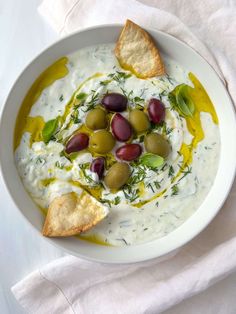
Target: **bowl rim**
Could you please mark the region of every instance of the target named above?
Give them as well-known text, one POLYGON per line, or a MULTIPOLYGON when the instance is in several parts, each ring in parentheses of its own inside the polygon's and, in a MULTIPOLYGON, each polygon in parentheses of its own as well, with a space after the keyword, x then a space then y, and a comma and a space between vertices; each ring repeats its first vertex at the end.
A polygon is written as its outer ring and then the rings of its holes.
MULTIPOLYGON (((172 245, 165 243, 165 249, 162 249, 161 253, 157 254, 154 252, 148 256, 143 256, 138 258, 132 259, 132 251, 136 248, 142 249, 143 246, 153 248, 153 243, 158 241, 160 245, 167 238, 173 238, 177 230, 182 227, 187 221, 192 220, 198 210, 198 209, 181 225, 165 237, 145 243, 126 247, 109 247, 110 250, 120 251, 120 254, 129 252, 129 256, 125 258, 121 256, 114 259, 109 257, 103 249, 105 255, 100 255, 100 257, 77 252, 70 248, 70 245, 64 243, 66 243, 65 239, 49 238, 42 237, 47 241, 61 250, 65 251, 70 254, 90 260, 98 262, 109 263, 122 263, 126 264, 147 261, 165 255, 178 249, 190 241, 196 236, 209 224, 219 211, 223 205, 228 195, 233 184, 236 171, 236 162, 231 167, 231 175, 227 180, 227 184, 224 185, 225 192, 217 206, 213 207, 214 209, 209 210, 210 214, 209 216, 209 212, 206 220, 202 221, 201 225, 188 231, 188 235, 183 239, 178 239, 173 242, 172 245)), ((75 36, 79 36, 80 33, 95 31, 98 29, 103 29, 110 28, 119 29, 124 25, 117 23, 112 24, 106 24, 88 27, 78 31, 76 31, 62 38, 60 38, 44 49, 33 58, 23 69, 14 81, 14 83, 10 89, 1 109, 0 116, 0 130, 2 127, 2 123, 9 99, 15 88, 24 75, 34 62, 42 55, 53 47, 69 38, 75 36)), ((235 109, 233 105, 233 102, 222 80, 218 75, 214 68, 195 50, 184 42, 167 33, 151 28, 143 28, 149 32, 169 37, 173 41, 183 46, 201 59, 206 62, 217 78, 221 87, 225 94, 231 107, 232 115, 232 119, 235 123, 235 135, 236 133, 236 120, 235 109)), ((11 187, 10 181, 4 169, 4 163, 1 157, 0 159, 0 170, 2 174, 3 180, 7 190, 16 207, 24 218, 41 237, 43 236, 38 229, 34 225, 32 221, 28 220, 26 216, 18 205, 11 187)), ((210 193, 211 189, 199 207, 199 208, 208 197, 210 193)), ((236 143, 233 152, 236 160, 236 143)), ((88 243, 85 246, 92 244, 88 243)), ((66 240, 72 240, 70 238, 66 240)), ((82 240, 81 242, 86 242, 82 240)))

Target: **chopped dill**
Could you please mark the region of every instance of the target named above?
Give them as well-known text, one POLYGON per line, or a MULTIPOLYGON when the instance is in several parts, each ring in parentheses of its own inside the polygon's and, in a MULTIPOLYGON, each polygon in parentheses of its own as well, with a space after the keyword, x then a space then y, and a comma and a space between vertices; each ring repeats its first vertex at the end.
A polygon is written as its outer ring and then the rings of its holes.
POLYGON ((114 205, 118 205, 120 202, 121 201, 119 196, 116 196, 114 200, 114 205))
POLYGON ((105 81, 100 81, 100 85, 105 86, 106 86, 112 81, 110 80, 103 80, 105 81))
POLYGON ((71 117, 71 121, 75 124, 78 124, 82 122, 81 119, 78 118, 78 111, 75 110, 78 108, 74 108, 73 114, 72 112, 70 119, 71 117))
POLYGON ((173 177, 174 173, 174 169, 172 165, 169 167, 168 176, 169 177, 173 177))
POLYGON ((111 209, 111 201, 107 199, 101 199, 100 197, 99 201, 100 203, 105 204, 107 204, 111 209))
POLYGON ((174 85, 173 79, 167 74, 166 77, 170 84, 173 85, 174 85))
POLYGON ((45 162, 45 160, 43 158, 39 157, 37 157, 36 162, 36 164, 44 164, 45 162))
POLYGON ((163 90, 160 94, 159 92, 159 97, 162 102, 162 98, 165 96, 167 96, 167 94, 165 90, 163 90))
POLYGON ((87 169, 89 169, 89 165, 91 165, 89 163, 85 163, 83 164, 79 164, 79 167, 81 170, 84 178, 87 183, 90 183, 94 185, 99 185, 99 183, 98 182, 93 180, 86 172, 87 169))
POLYGON ((176 184, 172 186, 171 189, 171 196, 173 196, 178 195, 179 191, 179 188, 177 184, 176 184))
POLYGON ((87 108, 84 110, 82 111, 87 112, 90 110, 95 108, 94 107, 97 105, 99 98, 99 93, 94 90, 92 90, 92 93, 91 98, 88 102, 87 104, 87 108))
POLYGON ((149 183, 148 182, 147 187, 151 189, 153 193, 155 192, 151 183, 149 183))
POLYGON ((131 202, 134 202, 139 196, 139 191, 140 193, 139 189, 134 189, 132 185, 128 184, 126 184, 123 189, 122 188, 125 198, 131 202))
POLYGON ((59 99, 61 103, 64 99, 64 97, 62 93, 61 96, 60 95, 59 99))
POLYGON ((131 77, 131 74, 129 73, 124 72, 120 71, 116 71, 115 73, 111 73, 107 76, 114 80, 119 84, 123 84, 127 78, 131 77))
POLYGON ((123 238, 119 239, 120 238, 115 239, 118 241, 122 241, 127 245, 128 245, 127 241, 123 238))
POLYGON ((156 189, 160 189, 161 188, 161 184, 160 184, 163 179, 159 182, 157 181, 155 181, 153 182, 156 188, 156 189))
POLYGON ((134 170, 130 178, 129 179, 127 184, 131 186, 143 181, 146 177, 146 169, 143 167, 138 167, 137 166, 136 171, 135 173, 134 170))
POLYGON ((166 164, 168 163, 165 163, 160 170, 161 171, 165 171, 168 165, 166 164))
POLYGON ((187 168, 188 169, 184 170, 186 168, 183 168, 180 166, 181 173, 184 175, 177 181, 179 182, 185 177, 192 172, 192 167, 187 166, 187 168))
POLYGON ((56 161, 55 164, 56 167, 60 169, 63 169, 64 167, 65 166, 58 161, 56 161))
POLYGON ((148 88, 143 88, 139 91, 141 91, 140 96, 142 98, 146 90, 148 90, 148 88))
POLYGON ((173 130, 173 128, 166 127, 166 135, 169 135, 173 130))

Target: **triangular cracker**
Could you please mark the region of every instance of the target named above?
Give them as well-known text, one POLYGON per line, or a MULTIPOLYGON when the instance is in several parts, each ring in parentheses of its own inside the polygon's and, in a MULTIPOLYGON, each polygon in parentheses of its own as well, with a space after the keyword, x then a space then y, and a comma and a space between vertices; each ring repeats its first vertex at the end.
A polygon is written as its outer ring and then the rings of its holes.
POLYGON ((124 69, 132 71, 136 75, 141 78, 147 78, 155 76, 160 76, 165 74, 165 70, 164 65, 159 52, 155 44, 149 34, 136 24, 129 20, 127 20, 125 25, 121 33, 118 41, 115 48, 115 54, 120 64, 124 69))
POLYGON ((108 209, 95 199, 83 190, 80 196, 73 192, 65 194, 61 196, 55 198, 50 204, 42 232, 43 235, 49 237, 63 237, 75 235, 85 231, 96 225, 99 222, 108 214, 108 209))

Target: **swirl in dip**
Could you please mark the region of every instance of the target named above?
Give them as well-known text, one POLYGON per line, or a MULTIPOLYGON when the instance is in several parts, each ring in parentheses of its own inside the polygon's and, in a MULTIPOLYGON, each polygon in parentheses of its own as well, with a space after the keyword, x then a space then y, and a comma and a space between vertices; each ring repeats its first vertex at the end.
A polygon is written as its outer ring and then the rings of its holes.
MULTIPOLYGON (((168 75, 146 79, 138 78, 130 72, 121 69, 113 53, 114 44, 108 44, 89 47, 62 58, 49 67, 34 83, 25 98, 17 119, 15 133, 15 162, 25 187, 37 205, 45 212, 53 198, 71 192, 78 192, 82 188, 110 208, 110 213, 102 222, 79 237, 99 243, 105 243, 118 246, 138 244, 162 237, 174 230, 193 214, 201 204, 212 186, 217 170, 220 151, 220 139, 217 116, 213 106, 206 92, 196 77, 172 61, 165 59, 168 75), (143 155, 145 153, 144 140, 149 133, 157 133, 167 140, 171 148, 169 155, 160 165, 151 167, 142 162, 142 157, 128 162, 132 174, 120 190, 110 191, 96 173, 90 170, 91 161, 101 155, 106 159, 104 176, 116 161, 117 157, 115 151, 126 143, 117 140, 111 152, 104 154, 98 154, 87 148, 76 153, 66 154, 65 147, 70 137, 78 131, 91 136, 93 131, 85 125, 86 116, 92 109, 102 107, 101 102, 105 94, 113 92, 125 95, 128 100, 127 109, 119 114, 129 120, 129 111, 135 108, 147 113, 147 105, 151 98, 159 99, 165 105, 165 120, 158 124, 151 123, 148 130, 140 134, 133 133, 132 143, 141 145, 143 155), (175 97, 183 83, 188 85, 188 96, 195 107, 193 114, 185 114, 175 103, 175 97), (45 125, 48 121, 47 129, 45 134, 45 125)), ((114 113, 108 111, 107 118, 110 123, 114 113)))

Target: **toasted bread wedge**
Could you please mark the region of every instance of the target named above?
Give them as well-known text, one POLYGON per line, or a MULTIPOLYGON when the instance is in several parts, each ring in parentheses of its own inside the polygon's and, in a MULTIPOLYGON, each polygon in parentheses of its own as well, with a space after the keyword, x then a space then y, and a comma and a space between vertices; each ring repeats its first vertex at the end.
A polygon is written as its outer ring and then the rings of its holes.
POLYGON ((129 20, 127 20, 125 25, 121 33, 115 48, 115 54, 120 64, 124 69, 132 71, 135 75, 141 78, 149 78, 155 76, 160 76, 165 74, 165 68, 159 52, 155 44, 149 34, 136 24, 129 20))
POLYGON ((43 235, 49 237, 63 237, 75 235, 85 231, 93 227, 105 217, 108 213, 108 209, 95 199, 83 190, 80 196, 73 192, 65 194, 61 196, 55 198, 50 204, 42 232, 43 235))

